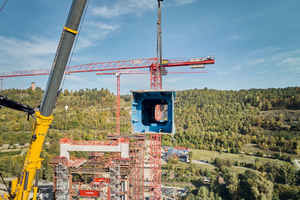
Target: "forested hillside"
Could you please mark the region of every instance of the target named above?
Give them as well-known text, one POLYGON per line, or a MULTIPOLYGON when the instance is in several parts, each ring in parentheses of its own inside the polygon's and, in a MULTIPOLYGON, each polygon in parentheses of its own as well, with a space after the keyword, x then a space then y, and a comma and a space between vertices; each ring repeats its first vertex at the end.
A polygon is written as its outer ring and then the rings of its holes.
MULTIPOLYGON (((53 113, 54 120, 50 126, 48 139, 58 132, 61 137, 65 134, 78 140, 103 139, 107 134, 107 133, 115 130, 115 120, 112 119, 116 116, 116 97, 108 90, 103 88, 100 90, 95 89, 89 90, 89 89, 72 92, 65 90, 61 93, 54 110, 53 113), (69 106, 66 111, 65 106, 69 106)), ((1 108, 0 127, 0 145, 4 143, 16 143, 21 142, 22 145, 28 138, 25 133, 30 133, 34 124, 34 120, 27 121, 27 118, 25 114, 21 112, 6 108, 1 108)), ((23 91, 14 89, 5 90, 0 93, 2 95, 35 108, 40 105, 43 95, 41 88, 37 87, 35 91, 33 91, 29 88, 23 91)), ((129 112, 124 109, 121 109, 121 116, 126 118, 125 122, 129 122, 130 117, 129 112)), ((128 123, 123 123, 120 131, 125 132, 130 128, 128 123)), ((124 102, 123 100, 120 106, 126 106, 124 102)), ((127 106, 130 105, 128 102, 127 106)))
MULTIPOLYGON (((300 117, 290 114, 300 108, 300 87, 289 87, 281 89, 257 89, 234 91, 223 91, 204 89, 195 89, 176 92, 175 117, 176 127, 177 131, 175 137, 179 145, 202 149, 215 150, 226 149, 230 152, 237 153, 241 151, 242 145, 250 142, 259 144, 262 149, 268 149, 276 151, 283 151, 298 154, 300 149, 300 139, 299 135, 300 127, 300 117), (277 115, 276 111, 284 109, 286 110, 277 115), (260 113, 273 112, 264 116, 260 113), (285 119, 285 112, 291 118, 285 119)), ((166 135, 163 142, 167 145, 170 141, 166 135)))
MULTIPOLYGON (((300 109, 300 87, 290 87, 281 89, 257 89, 234 91, 222 91, 207 89, 195 89, 176 92, 175 114, 176 132, 175 137, 177 145, 201 149, 239 153, 244 150, 242 145, 250 143, 258 144, 261 150, 270 150, 276 152, 280 151, 295 154, 300 154, 300 117, 298 109, 300 109)), ((105 136, 110 132, 115 132, 116 96, 106 89, 88 89, 76 91, 64 90, 60 95, 53 114, 54 119, 50 127, 46 140, 49 144, 42 153, 44 159, 48 160, 59 154, 59 139, 65 135, 76 140, 105 140, 105 136), (64 106, 68 106, 67 111, 64 106)), ((0 111, 0 146, 4 144, 24 144, 29 142, 34 120, 27 121, 27 114, 2 107, 0 111)), ((29 88, 24 90, 12 89, 1 91, 1 95, 5 96, 32 107, 40 105, 44 92, 38 86, 34 92, 29 88)), ((0 169, 9 173, 18 174, 23 163, 24 156, 10 157, 0 157, 0 169)), ((130 134, 130 98, 128 94, 121 97, 121 133, 130 134)), ((162 135, 162 145, 175 145, 169 135, 162 135)), ((50 172, 44 171, 43 177, 49 177, 50 172)), ((43 162, 44 168, 51 170, 45 161, 43 162)))
MULTIPOLYGON (((51 180, 52 172, 49 162, 53 156, 59 156, 59 139, 65 135, 76 140, 104 140, 106 136, 109 132, 114 133, 116 125, 115 123, 116 109, 116 96, 112 94, 109 90, 103 88, 100 90, 94 89, 90 89, 75 91, 64 90, 60 95, 57 103, 53 112, 54 119, 48 131, 46 142, 49 142, 49 145, 44 145, 44 149, 40 156, 45 160, 42 167, 43 169, 41 176, 45 179, 51 180), (65 106, 69 106, 66 111, 65 106)), ((0 147, 4 144, 10 144, 12 149, 14 144, 22 144, 29 143, 32 130, 35 121, 31 118, 27 122, 27 117, 25 113, 7 108, 2 108, 0 111, 0 147)), ((35 108, 41 103, 44 91, 37 87, 35 91, 30 88, 24 90, 14 89, 5 90, 0 93, 2 95, 35 108)), ((4 176, 16 175, 20 175, 24 161, 26 153, 21 156, 5 156, 5 152, 1 152, 0 159, 0 169, 4 176)), ((121 99, 121 126, 121 131, 128 134, 130 131, 130 109, 124 109, 129 106, 130 102, 126 103, 121 99)), ((27 147, 23 147, 24 151, 27 147)))

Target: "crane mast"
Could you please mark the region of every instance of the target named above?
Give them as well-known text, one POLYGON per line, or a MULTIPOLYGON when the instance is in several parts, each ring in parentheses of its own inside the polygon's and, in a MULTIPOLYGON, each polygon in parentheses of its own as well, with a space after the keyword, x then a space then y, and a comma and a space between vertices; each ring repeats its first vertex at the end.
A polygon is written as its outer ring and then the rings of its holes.
POLYGON ((157 29, 157 57, 156 78, 157 76, 156 83, 156 87, 154 88, 155 90, 162 89, 162 42, 161 19, 161 2, 164 0, 158 0, 158 12, 157 29))
POLYGON ((0 198, 0 200, 27 200, 31 191, 33 190, 33 200, 36 200, 37 196, 39 173, 41 166, 41 160, 40 155, 46 134, 52 121, 52 113, 58 93, 58 92, 70 54, 73 45, 81 19, 87 3, 87 0, 73 0, 67 20, 62 32, 60 40, 55 56, 48 81, 42 101, 40 111, 35 112, 37 118, 34 129, 31 136, 31 140, 25 160, 22 175, 20 179, 14 179, 12 182, 11 193, 0 198), (33 184, 35 178, 35 184, 33 184))

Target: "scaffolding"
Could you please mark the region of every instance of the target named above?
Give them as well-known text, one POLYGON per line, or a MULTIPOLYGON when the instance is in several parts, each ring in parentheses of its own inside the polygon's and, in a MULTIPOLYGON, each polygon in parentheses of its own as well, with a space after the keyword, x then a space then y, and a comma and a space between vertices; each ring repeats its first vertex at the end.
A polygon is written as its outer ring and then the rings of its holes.
POLYGON ((113 200, 119 200, 120 198, 120 165, 114 164, 113 164, 109 167, 110 183, 110 199, 113 200))
POLYGON ((136 160, 134 167, 132 171, 133 192, 132 197, 133 200, 137 200, 144 199, 144 151, 142 147, 141 149, 137 150, 136 151, 136 156, 135 160, 136 160))
POLYGON ((56 177, 56 199, 59 200, 65 200, 69 199, 69 183, 68 170, 68 166, 63 163, 58 163, 55 168, 56 174, 55 179, 56 177))
POLYGON ((161 199, 161 135, 159 134, 153 134, 149 136, 151 137, 150 144, 150 181, 150 200, 156 200, 161 199))
POLYGON ((111 135, 107 138, 111 141, 100 142, 102 141, 75 141, 67 138, 61 139, 61 144, 82 144, 88 147, 91 146, 106 145, 111 143, 113 145, 123 143, 127 143, 129 148, 127 153, 131 156, 127 158, 122 156, 121 152, 117 152, 103 151, 96 152, 92 150, 89 154, 89 158, 78 158, 72 157, 69 159, 66 157, 54 157, 50 163, 53 167, 53 174, 54 178, 53 190, 55 194, 55 199, 67 199, 67 200, 84 198, 104 200, 127 200, 131 199, 140 200, 144 199, 144 157, 145 141, 147 137, 143 135, 128 136, 111 135), (135 140, 129 144, 129 139, 135 140))

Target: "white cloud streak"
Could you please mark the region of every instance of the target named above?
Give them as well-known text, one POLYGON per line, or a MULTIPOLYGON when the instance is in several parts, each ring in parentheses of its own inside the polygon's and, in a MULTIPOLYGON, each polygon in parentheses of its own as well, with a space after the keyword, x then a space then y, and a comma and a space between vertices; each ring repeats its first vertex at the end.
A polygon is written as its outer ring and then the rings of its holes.
MULTIPOLYGON (((155 0, 117 0, 117 2, 111 6, 95 7, 91 10, 94 15, 103 17, 107 19, 111 19, 122 15, 129 14, 133 13, 139 16, 144 12, 151 10, 153 10, 157 8, 157 1, 155 0)), ((167 3, 163 2, 161 6, 178 6, 196 2, 198 0, 172 0, 167 3)))
POLYGON ((111 19, 125 14, 134 13, 138 15, 139 15, 143 12, 156 8, 157 1, 155 0, 125 0, 118 0, 117 3, 109 7, 107 6, 100 7, 96 7, 92 9, 92 13, 95 15, 104 17, 108 19, 111 19))
MULTIPOLYGON (((284 51, 264 57, 265 58, 258 58, 248 61, 247 64, 254 65, 260 64, 263 63, 267 63, 272 66, 273 64, 272 69, 276 68, 280 68, 282 70, 286 72, 297 74, 300 73, 300 49, 295 49, 297 50, 288 51, 284 51)), ((257 50, 256 53, 261 53, 259 54, 264 55, 266 54, 262 52, 269 50, 272 51, 285 49, 287 48, 277 48, 273 47, 271 48, 267 48, 263 50, 257 50)), ((258 73, 256 74, 261 74, 265 73, 270 70, 266 70, 258 73)))
POLYGON ((268 72, 270 70, 266 70, 262 71, 255 74, 263 74, 268 72))
POLYGON ((66 80, 69 80, 82 82, 86 81, 86 79, 81 77, 75 76, 77 75, 69 74, 71 75, 66 75, 66 80))
POLYGON ((258 59, 254 59, 249 61, 248 64, 252 65, 256 65, 264 62, 265 60, 265 58, 260 58, 258 59))
POLYGON ((112 32, 113 31, 117 31, 117 29, 121 26, 117 25, 115 25, 107 24, 102 22, 96 21, 98 22, 90 21, 85 23, 85 28, 82 35, 80 36, 78 40, 78 44, 76 48, 76 51, 79 51, 83 49, 86 49, 93 46, 97 46, 100 39, 101 40, 106 39, 112 32))
POLYGON ((172 4, 176 6, 179 5, 183 5, 196 2, 198 0, 175 0, 171 1, 172 4))
POLYGON ((0 36, 0 67, 1 65, 0 71, 5 71, 38 69, 51 68, 51 64, 57 47, 57 41, 48 38, 38 37, 32 37, 23 40, 11 37, 0 36))
POLYGON ((242 69, 242 65, 239 65, 235 67, 230 68, 236 71, 242 69))

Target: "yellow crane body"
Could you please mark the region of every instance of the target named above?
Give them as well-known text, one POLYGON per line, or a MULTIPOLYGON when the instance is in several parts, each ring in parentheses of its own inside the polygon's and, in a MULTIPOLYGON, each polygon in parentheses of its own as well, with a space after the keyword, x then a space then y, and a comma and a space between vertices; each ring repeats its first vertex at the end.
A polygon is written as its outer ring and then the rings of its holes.
POLYGON ((52 115, 48 117, 42 116, 38 111, 35 113, 37 117, 34 130, 33 130, 30 143, 25 160, 23 170, 22 177, 18 180, 14 179, 11 184, 11 195, 7 195, 4 198, 0 197, 0 200, 12 199, 17 200, 27 200, 31 191, 33 190, 33 200, 36 200, 38 186, 39 172, 41 167, 41 163, 42 159, 40 158, 40 154, 42 150, 43 145, 49 126, 51 123, 53 118, 52 115), (33 186, 33 182, 35 182, 34 184, 33 186))

